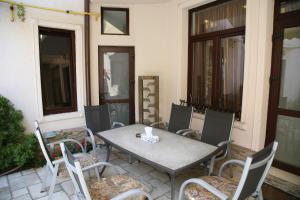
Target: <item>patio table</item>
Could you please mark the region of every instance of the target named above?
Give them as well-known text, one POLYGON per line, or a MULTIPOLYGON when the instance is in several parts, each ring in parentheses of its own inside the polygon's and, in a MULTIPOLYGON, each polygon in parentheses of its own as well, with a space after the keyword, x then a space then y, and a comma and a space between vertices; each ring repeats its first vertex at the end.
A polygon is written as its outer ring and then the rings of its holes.
POLYGON ((159 136, 160 140, 159 142, 151 144, 147 143, 136 137, 136 133, 143 133, 146 126, 141 124, 136 124, 101 132, 95 134, 99 137, 107 144, 107 154, 106 161, 109 161, 110 152, 112 147, 129 154, 137 159, 146 163, 156 168, 169 174, 171 181, 171 199, 174 199, 175 185, 175 177, 183 170, 191 167, 209 159, 218 151, 217 147, 195 140, 172 133, 164 130, 153 128, 153 134, 159 136))

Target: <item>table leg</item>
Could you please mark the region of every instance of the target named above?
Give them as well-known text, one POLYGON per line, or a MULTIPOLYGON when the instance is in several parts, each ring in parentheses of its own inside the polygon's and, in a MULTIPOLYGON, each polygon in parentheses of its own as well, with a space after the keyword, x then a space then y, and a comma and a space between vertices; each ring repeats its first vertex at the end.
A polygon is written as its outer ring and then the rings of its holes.
POLYGON ((176 175, 174 174, 169 174, 171 179, 170 182, 171 180, 171 200, 174 200, 175 198, 175 183, 176 175))
MULTIPOLYGON (((106 144, 107 149, 106 160, 104 161, 109 162, 110 155, 111 151, 111 147, 112 148, 110 144, 106 144)), ((101 171, 100 173, 100 177, 102 175, 106 167, 107 166, 104 166, 101 171)))

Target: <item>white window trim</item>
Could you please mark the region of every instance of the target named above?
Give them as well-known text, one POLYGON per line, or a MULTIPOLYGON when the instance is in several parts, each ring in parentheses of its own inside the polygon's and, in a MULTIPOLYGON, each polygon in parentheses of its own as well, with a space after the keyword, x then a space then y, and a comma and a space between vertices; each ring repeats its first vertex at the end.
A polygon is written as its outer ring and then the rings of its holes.
POLYGON ((38 112, 38 121, 42 123, 45 122, 50 122, 68 119, 78 118, 82 118, 84 116, 83 112, 83 108, 85 99, 84 86, 84 77, 85 73, 84 70, 83 57, 84 59, 83 50, 83 29, 82 25, 78 25, 72 24, 41 20, 33 20, 34 50, 35 69, 35 73, 36 81, 35 79, 36 87, 36 92, 38 112), (76 82, 77 104, 77 111, 73 112, 45 115, 43 114, 43 110, 42 91, 41 86, 40 67, 40 63, 39 40, 39 32, 38 27, 41 26, 52 28, 63 29, 75 31, 75 51, 76 59, 75 57, 76 69, 76 82))

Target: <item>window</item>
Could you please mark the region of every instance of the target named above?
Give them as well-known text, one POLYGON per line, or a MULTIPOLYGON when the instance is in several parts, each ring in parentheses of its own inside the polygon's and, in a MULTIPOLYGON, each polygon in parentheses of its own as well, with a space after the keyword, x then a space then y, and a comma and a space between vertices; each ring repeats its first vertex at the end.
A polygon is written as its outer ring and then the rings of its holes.
POLYGON ((243 90, 244 56, 245 30, 246 0, 233 0, 229 1, 215 2, 189 10, 189 42, 188 97, 188 102, 193 105, 198 112, 204 112, 206 108, 210 108, 216 110, 228 111, 236 113, 236 117, 239 121, 241 115, 242 95, 243 90))
POLYGON ((127 8, 115 8, 101 7, 101 16, 102 14, 101 21, 101 34, 114 35, 129 35, 129 9, 127 8))
POLYGON ((41 85, 42 90, 43 110, 44 115, 63 113, 69 112, 73 112, 77 110, 76 87, 75 57, 75 31, 47 28, 43 27, 39 27, 39 39, 40 61, 41 85))

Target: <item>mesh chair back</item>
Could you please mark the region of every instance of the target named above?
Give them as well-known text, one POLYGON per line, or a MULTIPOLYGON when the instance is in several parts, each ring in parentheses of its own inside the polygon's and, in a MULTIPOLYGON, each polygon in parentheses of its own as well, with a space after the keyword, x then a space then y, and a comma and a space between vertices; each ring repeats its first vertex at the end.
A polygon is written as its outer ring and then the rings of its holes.
MULTIPOLYGON (((252 161, 246 178, 242 188, 238 199, 244 199, 250 196, 254 193, 259 191, 262 184, 265 178, 273 160, 277 146, 277 142, 273 142, 263 149, 252 156, 252 161)), ((243 174, 248 172, 243 172, 243 174)))
POLYGON ((111 129, 111 123, 109 109, 108 103, 103 105, 97 106, 84 106, 85 112, 86 125, 93 133, 94 134, 98 132, 105 131, 111 129))
POLYGON ((204 125, 201 137, 201 141, 215 146, 219 144, 220 142, 227 141, 230 139, 231 131, 234 118, 234 114, 233 113, 229 113, 219 112, 207 109, 205 114, 205 118, 204 125))
POLYGON ((50 167, 53 168, 52 160, 53 162, 53 160, 50 153, 44 140, 39 127, 36 127, 35 134, 36 138, 37 137, 40 147, 47 162, 50 167))
POLYGON ((83 175, 82 174, 81 168, 80 171, 76 168, 75 163, 76 159, 63 142, 60 144, 61 148, 63 157, 67 168, 74 185, 76 190, 80 190, 78 191, 76 191, 84 195, 85 195, 83 188, 84 187, 86 187, 86 182, 82 183, 79 178, 79 174, 83 175), (83 187, 82 185, 83 183, 83 187))
POLYGON ((175 133, 180 130, 187 129, 189 129, 191 124, 191 120, 193 108, 191 106, 189 107, 177 105, 173 103, 172 102, 171 114, 168 129, 168 131, 175 133))

